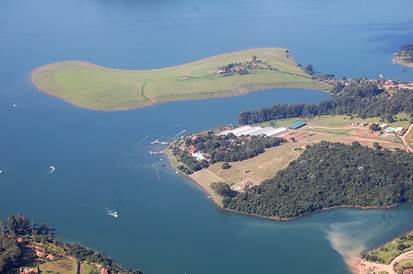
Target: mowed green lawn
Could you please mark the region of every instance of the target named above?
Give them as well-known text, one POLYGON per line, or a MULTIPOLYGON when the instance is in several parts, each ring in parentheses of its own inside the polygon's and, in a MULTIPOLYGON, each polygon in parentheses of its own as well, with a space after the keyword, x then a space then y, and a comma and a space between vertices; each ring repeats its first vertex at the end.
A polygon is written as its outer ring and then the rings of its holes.
POLYGON ((368 255, 375 256, 380 259, 386 264, 388 264, 395 258, 401 254, 413 249, 413 231, 410 231, 390 241, 379 247, 368 252, 368 255))
POLYGON ((222 54, 190 63, 168 68, 145 70, 131 70, 111 69, 80 61, 74 61, 62 62, 46 65, 34 70, 31 76, 33 82, 39 90, 62 99, 78 106, 92 109, 107 110, 133 108, 167 101, 208 98, 241 94, 255 90, 276 87, 292 87, 328 90, 329 86, 324 83, 314 80, 303 72, 288 55, 286 49, 278 48, 260 48, 222 54), (256 56, 260 60, 266 62, 280 71, 270 70, 253 70, 251 74, 242 75, 224 76, 216 73, 219 68, 230 63, 245 62, 252 60, 252 56, 256 56))

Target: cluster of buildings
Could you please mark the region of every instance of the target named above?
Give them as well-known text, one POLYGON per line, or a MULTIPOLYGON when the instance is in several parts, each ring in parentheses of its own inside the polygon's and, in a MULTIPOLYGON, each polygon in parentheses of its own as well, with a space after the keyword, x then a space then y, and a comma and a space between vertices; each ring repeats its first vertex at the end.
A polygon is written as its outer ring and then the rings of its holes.
POLYGON ((19 273, 22 274, 35 274, 40 273, 40 271, 38 267, 30 268, 24 267, 26 268, 20 268, 19 273))
POLYGON ((49 254, 41 250, 36 248, 35 252, 36 256, 40 258, 44 258, 48 260, 55 260, 55 256, 51 254, 49 254))
MULTIPOLYGON (((398 89, 409 89, 413 90, 413 83, 410 83, 397 80, 387 80, 382 78, 382 75, 380 75, 379 79, 361 79, 363 80, 357 79, 359 80, 347 79, 340 80, 332 79, 324 81, 332 85, 333 85, 337 83, 346 86, 356 82, 359 83, 370 83, 377 84, 379 88, 384 90, 387 92, 398 89)), ((388 93, 388 96, 391 96, 391 93, 388 93)))
MULTIPOLYGON (((386 124, 382 123, 384 124, 379 124, 378 127, 379 127, 381 132, 386 133, 396 134, 400 136, 404 135, 404 134, 406 131, 406 129, 402 127, 391 127, 387 124, 386 124)), ((353 122, 352 121, 351 126, 358 126, 365 127, 370 125, 370 123, 364 122, 353 122)))
POLYGON ((413 83, 409 84, 410 83, 405 83, 400 81, 392 80, 382 80, 380 83, 380 85, 384 90, 389 91, 395 89, 413 89, 413 83))
POLYGON ((252 60, 250 61, 245 62, 241 63, 231 63, 225 66, 218 69, 216 73, 219 74, 231 74, 236 73, 241 75, 250 73, 249 72, 249 70, 258 69, 269 70, 273 70, 273 67, 265 62, 258 59, 257 58, 256 56, 252 56, 252 60))
POLYGON ((250 181, 247 179, 242 181, 238 184, 234 184, 236 185, 231 186, 231 190, 232 189, 239 192, 243 192, 247 190, 253 186, 254 184, 250 181))
POLYGON ((390 127, 386 124, 380 124, 379 127, 384 133, 395 133, 399 135, 403 135, 405 133, 405 129, 402 127, 390 127))
POLYGON ((224 135, 233 134, 238 137, 245 136, 257 136, 264 135, 268 137, 271 137, 283 134, 284 133, 289 129, 297 129, 302 127, 306 125, 306 121, 298 120, 300 121, 296 121, 288 126, 288 129, 287 128, 283 127, 273 128, 275 127, 270 127, 250 126, 248 125, 222 131, 217 135, 224 135))

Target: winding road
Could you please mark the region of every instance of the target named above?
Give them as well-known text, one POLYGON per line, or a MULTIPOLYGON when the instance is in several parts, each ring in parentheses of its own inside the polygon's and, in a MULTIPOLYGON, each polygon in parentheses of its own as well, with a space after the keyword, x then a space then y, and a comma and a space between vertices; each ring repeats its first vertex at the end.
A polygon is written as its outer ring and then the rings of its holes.
POLYGON ((372 262, 362 259, 359 263, 356 274, 360 274, 371 273, 371 271, 374 271, 374 273, 386 272, 389 274, 397 274, 397 273, 394 269, 394 265, 401 260, 406 259, 413 259, 413 250, 410 250, 398 256, 391 261, 390 264, 382 264, 374 262, 372 262))
POLYGON ((402 140, 402 141, 404 145, 409 152, 413 152, 413 149, 406 140, 406 136, 408 136, 410 132, 413 128, 413 122, 409 127, 405 134, 399 138, 402 140))

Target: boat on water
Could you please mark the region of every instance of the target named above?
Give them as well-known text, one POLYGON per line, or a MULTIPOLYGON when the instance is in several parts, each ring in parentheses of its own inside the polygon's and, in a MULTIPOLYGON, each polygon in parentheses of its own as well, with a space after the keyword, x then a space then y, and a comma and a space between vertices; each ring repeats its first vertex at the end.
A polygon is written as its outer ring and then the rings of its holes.
POLYGON ((49 168, 49 172, 50 174, 54 173, 54 172, 56 168, 54 166, 50 165, 49 168))
POLYGON ((118 211, 112 211, 108 209, 106 209, 108 215, 109 215, 115 218, 118 218, 119 216, 117 212, 118 211))
POLYGON ((151 145, 157 144, 166 145, 167 145, 170 143, 165 141, 159 141, 161 140, 157 139, 153 141, 152 140, 151 145))

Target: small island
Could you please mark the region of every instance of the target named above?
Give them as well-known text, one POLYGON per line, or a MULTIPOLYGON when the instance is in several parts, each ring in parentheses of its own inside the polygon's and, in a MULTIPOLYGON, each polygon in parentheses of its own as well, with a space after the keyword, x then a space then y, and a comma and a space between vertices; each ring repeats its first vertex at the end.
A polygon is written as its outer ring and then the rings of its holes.
POLYGON ((393 62, 407 67, 413 68, 413 44, 409 45, 407 45, 402 47, 397 53, 394 57, 393 62))
POLYGON ((129 70, 108 68, 81 61, 70 61, 54 63, 40 67, 32 71, 31 78, 33 83, 39 90, 80 107, 98 110, 115 110, 141 107, 163 102, 194 99, 201 99, 244 94, 248 92, 262 89, 283 87, 296 88, 306 88, 322 90, 329 90, 329 84, 308 74, 305 69, 294 62, 288 49, 278 48, 259 48, 227 53, 210 57, 194 62, 167 68, 142 70, 129 70))

